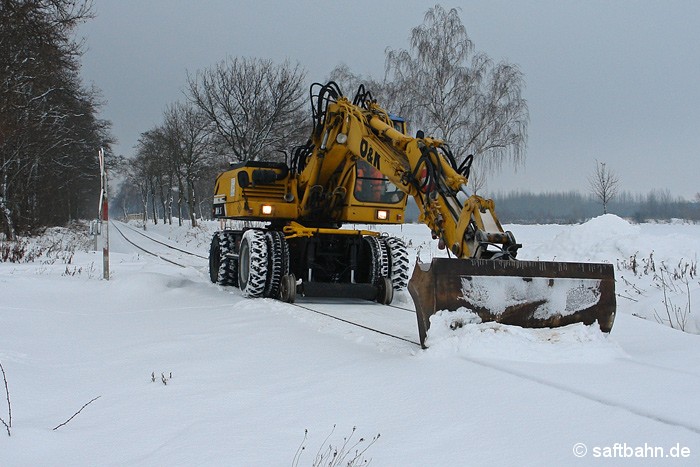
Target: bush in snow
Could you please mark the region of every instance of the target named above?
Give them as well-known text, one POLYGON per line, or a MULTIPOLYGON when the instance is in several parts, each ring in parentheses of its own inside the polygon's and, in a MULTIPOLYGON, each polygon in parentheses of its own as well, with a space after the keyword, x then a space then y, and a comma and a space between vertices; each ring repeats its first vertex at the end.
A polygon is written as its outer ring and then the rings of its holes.
MULTIPOLYGON (((350 436, 343 438, 343 445, 337 446, 327 443, 335 430, 336 426, 334 425, 331 431, 319 448, 312 464, 313 467, 334 467, 341 466, 354 467, 362 465, 366 466, 370 464, 371 460, 367 460, 364 456, 366 452, 379 438, 380 434, 375 435, 363 449, 361 445, 366 442, 365 438, 360 438, 356 441, 352 440, 357 428, 353 427, 350 436)), ((292 467, 298 467, 301 456, 306 447, 308 430, 305 430, 304 438, 293 458, 292 467)))
MULTIPOLYGON (((692 314, 692 291, 691 286, 698 279, 697 270, 697 260, 687 260, 683 258, 672 264, 662 261, 658 265, 654 258, 653 250, 648 256, 638 259, 638 252, 626 259, 616 261, 618 271, 631 271, 634 278, 646 278, 648 285, 662 292, 662 309, 653 308, 653 317, 658 322, 686 332, 700 333, 700 319, 692 314)), ((623 298, 638 301, 647 295, 643 287, 621 276, 620 281, 625 288, 618 295, 623 298)))
MULTIPOLYGON (((657 281, 663 292, 663 299, 664 311, 660 312, 655 311, 655 316, 658 322, 666 324, 675 329, 692 332, 693 330, 689 329, 689 318, 691 318, 691 301, 690 280, 694 275, 687 276, 685 272, 680 275, 676 274, 677 270, 671 273, 664 264, 661 269, 657 281), (672 294, 676 296, 685 297, 685 302, 684 306, 680 306, 675 303, 672 294)), ((693 331, 697 332, 700 330, 696 329, 693 331)))
POLYGON ((21 261, 25 256, 27 248, 27 242, 20 240, 16 241, 0 241, 0 262, 8 262, 17 263, 21 261))
POLYGON ((53 264, 57 263, 71 264, 76 251, 89 251, 93 245, 89 236, 86 223, 74 222, 65 227, 56 227, 47 229, 35 237, 18 237, 14 241, 0 240, 0 262, 25 263, 40 261, 44 264, 53 264))

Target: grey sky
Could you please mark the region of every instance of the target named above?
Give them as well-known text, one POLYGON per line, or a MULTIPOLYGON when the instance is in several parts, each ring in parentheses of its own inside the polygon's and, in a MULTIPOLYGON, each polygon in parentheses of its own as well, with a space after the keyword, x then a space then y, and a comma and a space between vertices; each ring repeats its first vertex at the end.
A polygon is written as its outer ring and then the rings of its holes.
MULTIPOLYGON (((503 1, 485 0, 440 2, 446 8, 457 7, 475 47, 495 60, 505 60, 519 65, 527 81, 524 93, 530 109, 529 142, 525 164, 516 171, 508 168, 489 179, 489 192, 517 189, 537 192, 571 190, 589 192, 587 177, 592 173, 596 159, 605 163, 620 176, 621 189, 644 194, 653 189, 669 189, 672 194, 690 199, 699 192, 700 142, 700 1, 503 1)), ((356 73, 382 77, 385 48, 408 48, 409 29, 422 23, 424 12, 435 3, 411 0, 281 1, 255 1, 94 0, 97 17, 80 29, 88 48, 83 60, 83 78, 100 88, 107 103, 102 115, 113 122, 118 154, 131 155, 139 134, 160 123, 165 106, 182 98, 187 73, 210 66, 228 56, 244 56, 297 61, 307 70, 309 82, 326 80, 330 70, 342 61, 356 73)))

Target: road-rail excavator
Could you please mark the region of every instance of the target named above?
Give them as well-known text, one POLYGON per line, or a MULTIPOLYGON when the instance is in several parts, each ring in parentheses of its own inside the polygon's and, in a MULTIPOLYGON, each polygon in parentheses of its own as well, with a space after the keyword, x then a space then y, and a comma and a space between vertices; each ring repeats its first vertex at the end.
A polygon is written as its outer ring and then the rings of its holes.
POLYGON ((295 148, 289 163, 250 161, 234 164, 216 179, 213 207, 214 218, 249 221, 244 228, 219 230, 212 238, 209 259, 210 281, 239 287, 245 296, 274 298, 293 303, 298 295, 364 298, 386 304, 392 302, 394 291, 407 288, 415 304, 421 346, 425 347, 431 316, 439 311, 465 308, 477 314, 482 320, 526 327, 556 327, 580 322, 590 325, 597 321, 603 333, 611 330, 615 315, 614 270, 611 264, 528 261, 516 260, 519 245, 511 232, 504 230, 496 214, 493 201, 470 193, 467 184, 473 156, 458 164, 446 143, 418 132, 414 138, 406 133, 406 122, 382 109, 362 85, 352 101, 343 96, 336 82, 316 83, 310 89, 313 124, 312 136, 305 145, 295 148), (370 230, 341 229, 343 224, 403 224, 408 196, 413 198, 420 212, 419 221, 425 224, 440 247, 446 249, 449 256, 424 263, 417 260, 411 278, 407 247, 401 239, 370 230))

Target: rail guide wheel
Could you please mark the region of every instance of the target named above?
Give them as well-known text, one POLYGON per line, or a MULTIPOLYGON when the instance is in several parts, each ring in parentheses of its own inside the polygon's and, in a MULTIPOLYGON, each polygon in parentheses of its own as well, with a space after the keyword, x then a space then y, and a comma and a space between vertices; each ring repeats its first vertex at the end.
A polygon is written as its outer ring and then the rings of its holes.
POLYGON ((280 288, 279 299, 284 302, 290 303, 294 303, 296 298, 296 277, 292 272, 281 277, 280 288))

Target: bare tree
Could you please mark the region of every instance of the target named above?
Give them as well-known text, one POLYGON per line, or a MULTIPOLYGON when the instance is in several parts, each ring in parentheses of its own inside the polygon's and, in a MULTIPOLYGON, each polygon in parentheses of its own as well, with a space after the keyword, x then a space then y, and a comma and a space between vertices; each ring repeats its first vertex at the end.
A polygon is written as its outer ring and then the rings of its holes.
POLYGON ((201 110, 189 102, 172 104, 167 107, 163 115, 164 122, 141 134, 136 149, 136 156, 129 160, 130 164, 124 172, 130 184, 140 192, 142 206, 144 213, 151 209, 154 222, 157 224, 158 214, 162 211, 164 223, 172 223, 174 199, 177 192, 177 215, 180 226, 186 209, 192 225, 197 226, 197 211, 201 212, 199 201, 202 186, 201 179, 207 178, 206 189, 210 190, 214 172, 222 168, 212 147, 212 138, 211 123, 201 110))
POLYGON ((606 163, 600 162, 596 160, 596 167, 594 172, 588 179, 593 196, 599 201, 600 201, 603 207, 603 213, 607 215, 607 208, 610 201, 615 198, 618 192, 619 180, 617 176, 612 170, 607 167, 606 163))
POLYGON ((446 10, 437 4, 425 14, 423 24, 412 29, 409 50, 387 50, 386 64, 387 80, 393 82, 393 91, 404 100, 403 107, 411 111, 406 116, 427 134, 448 141, 458 162, 470 154, 475 155, 475 165, 486 171, 498 169, 506 159, 517 165, 524 159, 527 140, 527 129, 529 118, 527 104, 522 96, 523 76, 517 66, 506 62, 494 63, 486 54, 476 52, 456 9, 446 10))
POLYGON ((478 194, 487 188, 487 180, 485 175, 483 171, 475 167, 471 167, 470 173, 468 181, 471 188, 471 190, 474 194, 478 194))
MULTIPOLYGON (((207 168, 215 162, 211 148, 211 125, 205 114, 191 103, 175 103, 168 107, 165 113, 165 122, 163 128, 168 144, 168 162, 173 168, 177 179, 179 195, 178 206, 182 207, 183 201, 187 201, 191 225, 197 226, 196 213, 197 197, 195 191, 196 181, 207 168)), ((179 222, 182 226, 182 218, 180 214, 179 222)))
POLYGON ((156 127, 141 134, 136 147, 136 155, 124 164, 125 168, 123 172, 129 184, 137 188, 140 195, 141 207, 143 213, 144 229, 148 218, 149 202, 154 223, 158 224, 158 210, 156 206, 156 200, 159 194, 165 223, 171 215, 171 206, 173 180, 172 167, 167 161, 167 141, 162 127, 156 127))
POLYGON ((205 114, 212 124, 223 151, 237 161, 256 160, 273 160, 279 157, 277 152, 286 150, 305 141, 309 134, 303 123, 307 114, 301 110, 306 101, 303 84, 306 74, 298 64, 293 66, 287 62, 275 66, 272 61, 253 58, 233 58, 221 62, 215 66, 188 77, 188 97, 205 114))

